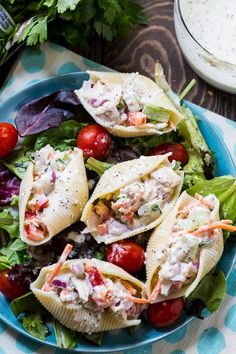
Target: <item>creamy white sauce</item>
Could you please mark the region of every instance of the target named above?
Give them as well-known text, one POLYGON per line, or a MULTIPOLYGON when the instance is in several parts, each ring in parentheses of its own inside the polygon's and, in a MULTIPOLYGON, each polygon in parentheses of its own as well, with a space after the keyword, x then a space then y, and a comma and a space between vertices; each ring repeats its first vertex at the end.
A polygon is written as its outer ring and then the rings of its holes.
POLYGON ((236 93, 236 0, 176 0, 174 14, 176 35, 180 46, 186 59, 195 72, 202 78, 210 84, 227 92, 236 93))
POLYGON ((215 57, 219 59, 236 65, 236 0, 180 0, 180 7, 182 15, 186 25, 193 36, 198 42, 201 45, 215 57))

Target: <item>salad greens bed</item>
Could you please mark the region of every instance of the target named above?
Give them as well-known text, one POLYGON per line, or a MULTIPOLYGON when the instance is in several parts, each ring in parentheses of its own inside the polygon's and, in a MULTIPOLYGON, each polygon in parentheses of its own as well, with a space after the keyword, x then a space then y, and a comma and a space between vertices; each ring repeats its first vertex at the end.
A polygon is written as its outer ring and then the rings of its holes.
MULTIPOLYGON (((10 269, 9 278, 17 284, 21 283, 27 290, 30 284, 37 276, 43 266, 56 262, 67 242, 64 236, 69 232, 81 229, 81 222, 77 223, 62 232, 46 244, 39 247, 28 246, 19 239, 19 231, 18 199, 20 183, 33 153, 49 143, 53 147, 62 151, 76 146, 76 137, 81 128, 91 121, 86 112, 82 111, 76 95, 68 90, 60 92, 41 98, 23 106, 19 111, 16 118, 16 125, 20 134, 23 138, 22 145, 1 161, 0 180, 0 270, 10 269)), ((122 138, 112 137, 112 146, 106 161, 99 161, 90 157, 86 162, 88 178, 97 181, 100 175, 115 163, 148 154, 151 149, 165 142, 182 142, 189 153, 189 161, 184 167, 185 176, 183 188, 191 195, 198 193, 204 196, 210 193, 214 193, 220 202, 220 217, 224 219, 231 219, 234 224, 236 220, 236 211, 234 207, 236 203, 236 179, 230 176, 213 177, 214 159, 197 125, 197 119, 188 108, 181 104, 180 99, 172 94, 159 68, 159 84, 186 118, 178 125, 177 130, 166 135, 134 138, 122 138)), ((102 333, 90 335, 81 335, 70 330, 51 318, 45 309, 41 306, 32 293, 29 292, 12 301, 10 305, 13 312, 27 332, 44 341, 50 330, 54 330, 57 343, 62 348, 73 348, 80 337, 85 338, 97 344, 102 344, 102 333)), ((185 306, 186 312, 201 318, 203 308, 207 308, 211 313, 218 309, 226 291, 226 283, 224 273, 220 270, 213 269, 201 282, 187 300, 185 306)), ((94 241, 93 237, 87 234, 83 243, 77 244, 72 240, 73 249, 68 258, 92 258, 105 259, 105 250, 103 245, 99 245, 94 241)), ((136 241, 144 245, 149 237, 135 237, 136 241)), ((225 241, 229 236, 229 231, 224 232, 225 241)), ((142 278, 144 274, 138 274, 142 278)))

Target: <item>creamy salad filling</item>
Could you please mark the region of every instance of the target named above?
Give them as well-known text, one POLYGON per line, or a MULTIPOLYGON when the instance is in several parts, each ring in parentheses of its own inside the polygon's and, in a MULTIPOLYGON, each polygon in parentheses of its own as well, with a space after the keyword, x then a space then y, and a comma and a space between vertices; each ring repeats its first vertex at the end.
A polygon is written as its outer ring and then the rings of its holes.
POLYGON ((153 300, 160 294, 166 296, 175 291, 179 290, 186 285, 194 280, 198 272, 199 266, 200 251, 202 246, 215 242, 218 235, 218 230, 212 226, 214 223, 212 219, 212 212, 215 206, 216 199, 213 194, 203 198, 197 194, 193 203, 179 210, 176 220, 172 228, 172 233, 169 239, 168 246, 156 252, 158 271, 158 281, 150 298, 153 300))
MULTIPOLYGON (((153 126, 155 123, 155 127, 160 130, 167 128, 168 126, 175 128, 170 120, 171 112, 168 110, 156 105, 146 102, 142 102, 131 85, 124 87, 120 84, 116 85, 105 83, 98 81, 94 83, 91 81, 85 81, 81 89, 80 90, 85 100, 92 108, 95 112, 96 116, 104 120, 107 126, 121 125, 126 127, 133 126, 139 127, 146 126, 153 126)), ((136 75, 135 73, 133 78, 135 79, 136 75)))
POLYGON ((138 294, 138 290, 134 288, 130 282, 110 276, 101 274, 97 267, 93 265, 89 265, 79 259, 78 261, 72 263, 67 271, 62 271, 51 280, 50 284, 46 283, 41 290, 52 292, 55 296, 59 297, 60 301, 65 304, 81 305, 93 313, 96 312, 97 325, 99 325, 99 316, 105 311, 110 311, 117 316, 121 316, 124 320, 137 319, 146 306, 147 299, 136 297, 138 294))
POLYGON ((92 211, 90 214, 92 225, 99 235, 108 235, 116 237, 129 230, 136 229, 149 224, 155 220, 161 215, 164 208, 170 200, 176 186, 178 186, 181 182, 181 178, 176 171, 173 170, 173 164, 168 164, 170 165, 160 167, 148 175, 144 176, 120 189, 119 191, 109 194, 98 200, 94 203, 92 211))
POLYGON ((60 177, 64 170, 71 160, 75 153, 71 150, 60 152, 62 151, 54 150, 49 144, 35 152, 34 158, 33 177, 32 190, 26 207, 25 216, 25 231, 28 239, 34 241, 42 241, 48 234, 47 228, 42 221, 43 216, 44 217, 46 208, 49 206, 49 195, 54 190, 56 182, 60 177))

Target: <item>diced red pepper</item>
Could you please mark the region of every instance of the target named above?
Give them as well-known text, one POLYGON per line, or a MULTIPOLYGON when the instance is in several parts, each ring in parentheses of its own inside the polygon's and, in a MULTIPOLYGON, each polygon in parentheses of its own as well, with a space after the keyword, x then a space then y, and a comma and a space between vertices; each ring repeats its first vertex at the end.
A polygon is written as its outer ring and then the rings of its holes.
POLYGON ((27 224, 25 228, 27 236, 28 239, 34 241, 41 241, 45 238, 43 230, 39 227, 36 227, 36 226, 32 224, 27 224))
POLYGON ((98 267, 92 266, 87 266, 85 270, 88 275, 88 279, 90 283, 93 287, 100 285, 104 285, 105 283, 102 275, 97 268, 98 267))
POLYGON ((141 112, 129 112, 128 115, 128 119, 131 126, 140 126, 144 124, 146 124, 147 118, 147 116, 141 112))
POLYGON ((25 219, 34 219, 36 216, 36 212, 28 211, 27 211, 25 215, 25 219))
POLYGON ((46 201, 45 202, 38 205, 39 207, 38 211, 39 209, 40 211, 47 207, 48 205, 48 200, 46 201))
POLYGON ((49 200, 42 192, 36 199, 31 199, 33 200, 29 202, 28 206, 33 212, 36 211, 41 211, 48 206, 49 200))

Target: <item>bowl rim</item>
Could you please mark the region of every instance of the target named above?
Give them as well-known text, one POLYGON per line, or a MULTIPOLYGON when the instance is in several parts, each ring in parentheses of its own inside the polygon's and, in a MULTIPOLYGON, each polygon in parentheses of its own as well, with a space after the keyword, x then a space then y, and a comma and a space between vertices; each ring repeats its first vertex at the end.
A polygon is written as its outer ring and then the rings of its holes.
MULTIPOLYGON (((158 339, 153 338, 148 338, 135 343, 127 344, 122 345, 122 342, 119 346, 119 348, 103 348, 103 346, 94 348, 94 350, 91 348, 78 347, 69 349, 67 347, 66 351, 74 352, 74 353, 78 352, 95 353, 109 353, 137 348, 145 345, 154 343, 158 342, 168 336, 182 328, 187 326, 191 322, 196 319, 194 316, 188 316, 182 324, 178 324, 178 328, 169 329, 167 334, 164 332, 158 336, 158 339)), ((44 88, 48 81, 55 81, 60 80, 66 77, 83 76, 88 75, 87 72, 79 71, 80 72, 64 73, 66 74, 57 75, 40 80, 24 87, 14 92, 11 96, 6 98, 0 102, 0 107, 5 104, 9 101, 13 100, 14 102, 15 97, 22 93, 22 91, 27 92, 31 91, 31 88, 40 84, 42 84, 44 88)), ((33 341, 35 341, 43 345, 47 345, 55 348, 62 349, 55 343, 43 341, 31 335, 19 326, 17 322, 15 323, 10 320, 1 313, 0 314, 0 320, 21 334, 33 341)), ((218 133, 214 126, 197 106, 189 101, 183 100, 187 107, 194 110, 200 118, 205 120, 208 126, 210 126, 221 143, 225 148, 232 165, 235 169, 235 164, 230 153, 229 152, 227 147, 222 138, 218 133)), ((228 278, 234 266, 236 258, 236 253, 230 266, 227 271, 226 280, 228 278)), ((50 91, 49 95, 51 92, 55 92, 54 90, 50 91)), ((35 96, 39 97, 42 95, 37 95, 35 96)), ((0 295, 0 301, 2 296, 4 295, 0 295)), ((236 178, 236 171, 234 176, 236 178)))
POLYGON ((197 45, 200 47, 212 57, 219 62, 222 63, 226 64, 233 68, 236 68, 236 65, 226 60, 222 60, 212 53, 201 44, 194 36, 189 29, 184 19, 181 9, 180 0, 175 0, 175 10, 177 15, 179 15, 181 22, 184 26, 187 32, 197 45))

